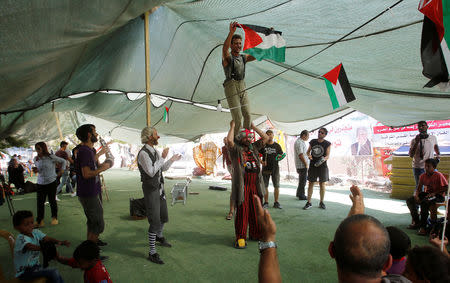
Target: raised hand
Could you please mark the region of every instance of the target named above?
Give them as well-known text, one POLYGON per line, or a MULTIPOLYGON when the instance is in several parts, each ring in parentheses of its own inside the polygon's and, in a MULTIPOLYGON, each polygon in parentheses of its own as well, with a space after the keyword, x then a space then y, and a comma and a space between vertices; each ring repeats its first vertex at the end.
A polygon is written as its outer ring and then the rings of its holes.
POLYGON ((167 147, 163 149, 162 156, 163 159, 167 157, 169 151, 169 147, 168 149, 167 147))
POLYGON ((358 186, 354 185, 353 184, 350 188, 350 190, 351 194, 349 196, 353 204, 349 212, 348 216, 350 216, 358 214, 364 214, 365 207, 364 204, 363 195, 361 191, 358 186))
POLYGON ((180 160, 182 156, 180 155, 182 154, 174 154, 171 158, 172 161, 176 161, 180 160))
POLYGON ((260 198, 256 195, 253 195, 254 201, 256 204, 256 211, 259 225, 261 225, 262 234, 262 238, 261 240, 265 242, 271 241, 275 241, 276 227, 276 226, 270 215, 269 211, 267 209, 263 209, 260 198))
POLYGON ((239 24, 235 21, 233 22, 231 22, 229 28, 230 32, 234 34, 234 32, 235 32, 238 25, 239 24))
MULTIPOLYGON (((430 235, 430 241, 429 239, 430 244, 431 244, 436 247, 441 248, 442 241, 439 237, 439 235, 433 234, 434 235, 430 235)), ((447 237, 444 237, 444 246, 446 246, 448 245, 448 241, 447 237)))

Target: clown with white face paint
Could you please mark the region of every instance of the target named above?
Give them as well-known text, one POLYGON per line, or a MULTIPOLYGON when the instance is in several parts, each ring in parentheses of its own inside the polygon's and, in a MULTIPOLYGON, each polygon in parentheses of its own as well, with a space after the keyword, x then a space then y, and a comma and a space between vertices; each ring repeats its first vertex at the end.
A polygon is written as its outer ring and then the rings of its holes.
POLYGON ((230 124, 230 129, 227 136, 227 144, 233 168, 232 183, 232 191, 231 202, 233 200, 236 208, 235 225, 235 248, 242 249, 246 247, 247 233, 247 226, 249 226, 250 239, 255 240, 259 240, 261 236, 260 228, 257 222, 255 206, 253 195, 258 195, 261 199, 263 195, 264 186, 262 182, 261 166, 258 153, 264 146, 268 140, 268 136, 262 131, 256 127, 251 123, 251 128, 262 138, 254 143, 255 134, 252 130, 244 129, 240 130, 235 139, 235 124, 232 120, 230 124))
POLYGON ((165 193, 164 188, 164 178, 162 173, 170 168, 173 162, 180 160, 181 155, 175 154, 167 160, 166 159, 170 148, 164 148, 161 154, 154 148, 158 144, 159 136, 156 129, 151 127, 145 127, 141 132, 141 141, 144 145, 138 155, 138 167, 140 172, 146 210, 149 227, 148 232, 149 248, 148 260, 157 264, 164 264, 156 250, 156 242, 159 242, 162 247, 170 247, 172 246, 163 235, 164 224, 168 222, 168 213, 165 193))

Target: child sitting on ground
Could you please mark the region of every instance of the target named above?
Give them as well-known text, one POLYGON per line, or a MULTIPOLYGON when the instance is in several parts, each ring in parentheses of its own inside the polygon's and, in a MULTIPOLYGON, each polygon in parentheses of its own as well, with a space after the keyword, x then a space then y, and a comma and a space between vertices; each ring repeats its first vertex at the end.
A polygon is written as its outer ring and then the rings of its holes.
POLYGON ((49 282, 57 283, 64 282, 59 272, 55 269, 42 268, 39 261, 40 253, 41 250, 40 241, 48 242, 52 242, 58 245, 70 246, 70 242, 66 241, 60 241, 53 238, 49 237, 38 229, 34 229, 34 221, 32 211, 22 211, 17 211, 13 216, 13 224, 15 229, 20 232, 16 239, 14 249, 14 261, 16 272, 16 277, 23 280, 29 280, 42 277, 48 278, 49 282))
POLYGON ((388 231, 391 244, 390 251, 391 256, 392 254, 393 261, 392 266, 387 270, 387 274, 397 274, 402 275, 405 268, 406 259, 406 255, 411 247, 411 241, 409 237, 406 233, 399 229, 393 226, 388 226, 390 227, 386 227, 387 231, 388 231))
POLYGON ((74 268, 79 268, 84 270, 84 283, 112 283, 108 272, 103 264, 99 258, 99 253, 100 251, 97 244, 91 241, 87 240, 79 245, 75 250, 73 254, 73 258, 66 258, 58 255, 57 259, 60 263, 68 265, 74 268))

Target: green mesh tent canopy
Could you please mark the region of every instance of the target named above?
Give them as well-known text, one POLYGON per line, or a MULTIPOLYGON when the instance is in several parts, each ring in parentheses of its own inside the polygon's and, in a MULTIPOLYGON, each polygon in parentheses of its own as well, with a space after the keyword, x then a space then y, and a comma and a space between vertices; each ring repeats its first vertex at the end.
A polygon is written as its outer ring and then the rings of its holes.
MULTIPOLYGON (((356 110, 369 115, 387 125, 396 126, 414 123, 419 120, 449 119, 450 94, 438 88, 422 88, 430 80, 423 76, 420 49, 423 16, 417 9, 419 1, 374 1, 342 0, 338 1, 270 0, 247 1, 241 0, 216 1, 88 0, 80 1, 58 0, 41 1, 17 0, 13 1, 1 1, 0 18, 0 136, 17 135, 33 141, 58 138, 55 114, 60 118, 63 134, 71 134, 82 123, 94 121, 101 132, 124 139, 138 133, 145 125, 145 54, 143 13, 158 7, 150 16, 150 51, 152 104, 151 113, 152 122, 164 136, 191 140, 207 132, 222 132, 227 130, 231 117, 230 113, 216 111, 218 99, 227 108, 223 90, 224 73, 221 64, 221 49, 231 21, 274 28, 281 31, 286 43, 286 62, 280 63, 265 60, 248 63, 246 70, 246 81, 254 120, 265 116, 280 129, 292 134, 319 126, 356 110), (356 100, 334 112, 322 76, 339 63, 343 63, 356 100), (162 121, 165 106, 169 108, 169 124, 162 121)), ((444 10, 448 12, 448 6, 444 0, 444 10)))

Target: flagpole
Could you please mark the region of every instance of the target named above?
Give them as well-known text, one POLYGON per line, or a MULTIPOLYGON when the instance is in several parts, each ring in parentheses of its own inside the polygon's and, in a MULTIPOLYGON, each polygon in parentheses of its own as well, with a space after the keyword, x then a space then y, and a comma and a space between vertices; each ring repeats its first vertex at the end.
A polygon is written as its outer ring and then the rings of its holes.
POLYGON ((448 186, 447 195, 445 203, 445 213, 443 227, 441 242, 441 250, 443 253, 444 249, 444 244, 445 234, 446 226, 448 219, 448 208, 449 198, 450 190, 450 186, 448 186))
POLYGON ((151 125, 151 110, 150 89, 150 64, 149 43, 149 16, 150 12, 148 10, 145 14, 144 22, 145 28, 145 68, 146 90, 146 125, 149 126, 151 125))

